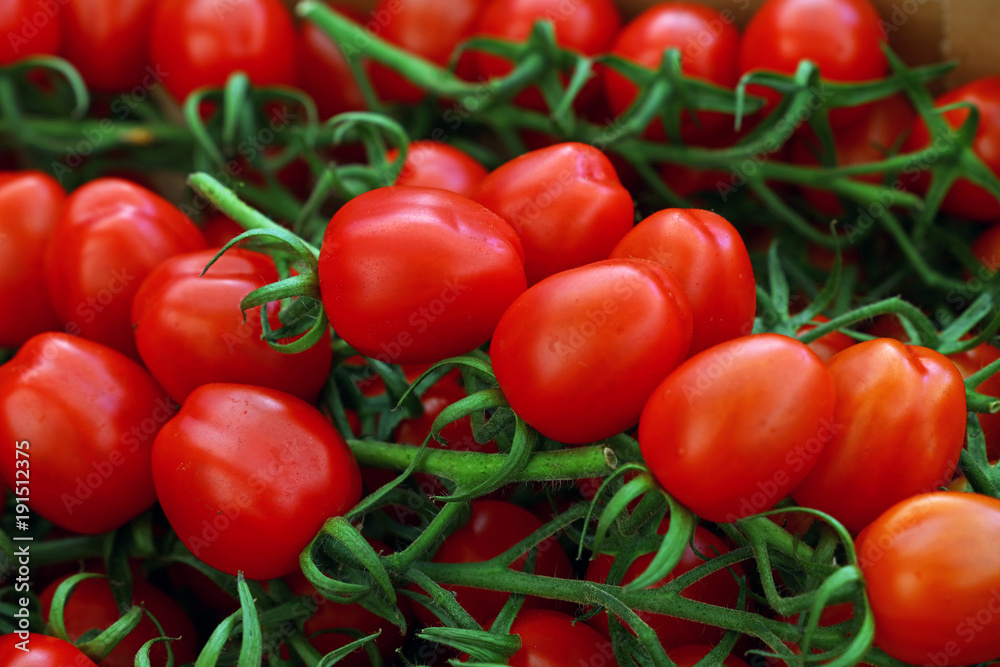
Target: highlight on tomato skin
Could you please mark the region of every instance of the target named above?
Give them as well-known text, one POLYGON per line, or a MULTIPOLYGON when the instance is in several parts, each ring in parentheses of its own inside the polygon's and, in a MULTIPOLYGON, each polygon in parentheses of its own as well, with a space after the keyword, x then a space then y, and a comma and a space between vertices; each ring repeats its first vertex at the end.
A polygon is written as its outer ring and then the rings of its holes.
POLYGON ((86 655, 71 643, 57 638, 38 633, 28 633, 26 640, 31 651, 27 651, 17 645, 25 640, 15 633, 10 633, 0 637, 0 662, 8 667, 40 667, 54 665, 64 665, 76 667, 98 667, 86 655))
MULTIPOLYGON (((411 142, 408 147, 407 155, 395 185, 403 185, 419 187, 434 187, 448 190, 470 198, 472 193, 488 174, 487 170, 473 157, 460 149, 445 143, 424 140, 411 142)), ((391 162, 398 158, 399 149, 392 149, 386 155, 386 160, 391 162)))

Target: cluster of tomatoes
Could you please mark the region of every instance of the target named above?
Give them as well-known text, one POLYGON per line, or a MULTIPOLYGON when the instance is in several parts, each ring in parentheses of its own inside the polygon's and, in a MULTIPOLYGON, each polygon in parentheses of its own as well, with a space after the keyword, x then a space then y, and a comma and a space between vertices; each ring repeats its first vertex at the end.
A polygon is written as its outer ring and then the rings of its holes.
MULTIPOLYGON (((1000 228, 935 238, 928 229, 939 222, 1000 220, 1000 77, 975 81, 933 100, 905 75, 893 93, 827 110, 825 84, 863 87, 892 74, 884 23, 868 0, 766 0, 739 32, 740 3, 722 11, 690 2, 659 2, 626 23, 612 0, 380 0, 369 13, 303 0, 294 12, 279 0, 8 0, 0 18, 0 108, 10 115, 16 77, 42 99, 61 90, 44 69, 79 76, 116 123, 143 123, 138 101, 163 84, 165 107, 225 85, 227 95, 195 106, 190 144, 242 165, 226 187, 204 172, 190 177, 192 188, 220 209, 196 222, 126 160, 72 191, 38 168, 0 171, 0 348, 0 474, 8 490, 0 550, 31 572, 30 581, 8 577, 0 613, 0 661, 10 665, 304 664, 725 665, 782 664, 972 665, 1000 659, 1000 481, 990 462, 1000 458, 1000 353, 990 342, 1000 324, 994 293, 1000 228), (828 282, 816 290, 788 284, 777 248, 759 253, 778 233, 707 209, 647 205, 645 145, 694 147, 691 162, 663 160, 651 173, 668 197, 726 198, 739 184, 709 160, 712 151, 772 137, 762 159, 799 186, 768 189, 816 221, 843 217, 864 252, 807 250, 828 282), (355 153, 330 151, 259 174, 232 127, 291 111, 304 99, 307 115, 354 125, 375 171, 340 165, 355 153), (932 253, 940 238, 976 273, 977 289, 917 300, 937 321, 901 299, 879 299, 900 283, 852 294, 840 281, 873 282, 862 257, 899 242, 920 276, 956 268, 932 253), (421 83, 446 81, 456 91, 522 78, 486 123, 521 154, 500 156, 476 131, 476 109, 443 105, 421 83), (529 128, 538 118, 568 116, 639 141, 621 153, 529 128), (819 68, 808 126, 780 128, 804 60, 819 68), (277 224, 239 200, 241 179, 289 194, 272 211, 295 212, 296 222, 277 224), (915 200, 936 216, 881 236, 864 225, 915 200), (638 81, 669 81, 672 56, 700 102, 650 96, 638 81), (254 89, 301 90, 257 109, 232 109, 241 73, 254 89), (737 86, 750 109, 738 131, 732 114, 737 86), (439 142, 426 115, 440 117, 454 143, 439 142), (304 233, 316 213, 330 214, 316 234, 304 233), (35 560, 13 549, 30 536, 35 560), (840 189, 823 190, 825 168, 840 189), (115 99, 136 107, 118 117, 115 99), (668 111, 643 113, 651 99, 668 111), (386 146, 385 129, 405 140, 386 146), (896 157, 923 155, 916 167, 896 157)), ((21 140, 2 160, 58 168, 30 108, 21 140)))

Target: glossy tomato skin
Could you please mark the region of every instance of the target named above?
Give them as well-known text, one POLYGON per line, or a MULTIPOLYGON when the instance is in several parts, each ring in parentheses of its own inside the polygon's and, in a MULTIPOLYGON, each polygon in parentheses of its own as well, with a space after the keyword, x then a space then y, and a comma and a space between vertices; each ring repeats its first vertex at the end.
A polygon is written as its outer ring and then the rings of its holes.
POLYGON ((584 623, 574 622, 574 617, 557 611, 522 608, 511 627, 510 634, 520 636, 521 647, 510 659, 508 664, 515 667, 563 667, 581 665, 609 665, 615 662, 613 649, 610 640, 584 623))
POLYGON ((634 212, 631 196, 622 185, 610 161, 594 146, 568 142, 529 152, 510 161, 490 173, 472 194, 473 199, 499 215, 515 229, 524 247, 526 272, 529 285, 560 271, 605 259, 613 247, 634 225, 634 212))
MULTIPOLYGON (((664 2, 652 6, 627 24, 616 37, 610 52, 655 71, 662 62, 664 51, 674 48, 680 50, 682 71, 686 74, 726 88, 734 88, 738 78, 739 33, 733 22, 733 17, 706 6, 692 2, 664 2)), ((638 92, 637 86, 610 66, 602 70, 604 87, 612 110, 619 117, 634 101, 638 92)), ((681 132, 684 139, 690 141, 709 136, 732 119, 722 113, 701 112, 696 123, 688 114, 683 115, 681 132)), ((666 135, 661 121, 654 121, 647 130, 647 137, 663 140, 666 135)))
POLYGON ((517 414, 548 438, 572 444, 592 442, 622 432, 635 424, 646 400, 654 388, 685 357, 690 344, 692 325, 691 308, 678 281, 661 265, 645 260, 611 259, 558 273, 534 285, 513 303, 498 323, 489 352, 500 388, 517 414), (600 368, 600 380, 595 382, 594 369, 600 368))
MULTIPOLYGON (((471 156, 460 149, 441 142, 425 140, 410 143, 405 161, 395 184, 408 186, 440 188, 468 197, 488 174, 487 170, 471 156)), ((385 157, 390 162, 397 158, 399 149, 392 149, 385 157)))
MULTIPOLYGON (((314 99, 321 119, 325 120, 340 113, 365 110, 367 106, 362 92, 356 81, 341 47, 337 44, 315 24, 304 20, 298 28, 298 50, 299 86, 314 99)), ((348 5, 331 4, 331 8, 360 25, 365 21, 364 13, 348 5)))
POLYGON ((61 31, 58 13, 54 13, 50 7, 46 12, 45 7, 37 0, 5 0, 0 7, 0 34, 4 35, 0 43, 0 66, 5 66, 30 56, 54 54, 58 51, 61 35, 61 31))
POLYGON ((756 290, 753 270, 747 249, 737 230, 724 218, 712 212, 698 209, 665 209, 649 216, 632 229, 614 248, 610 255, 613 259, 631 257, 652 260, 665 266, 680 282, 693 310, 693 336, 689 354, 693 354, 718 343, 751 333, 756 307, 756 290))
POLYGON ((0 172, 0 312, 9 313, 0 323, 0 347, 18 347, 35 334, 60 328, 60 321, 53 307, 44 282, 37 279, 38 268, 43 261, 46 247, 66 197, 65 191, 52 177, 37 171, 0 172))
POLYGON ((130 319, 132 302, 142 282, 157 265, 170 256, 203 249, 205 242, 199 230, 181 211, 151 191, 122 179, 104 178, 92 181, 74 192, 67 200, 46 251, 44 270, 47 287, 57 313, 66 325, 66 330, 117 349, 135 359, 139 359, 130 319))
POLYGON ((150 41, 150 63, 170 73, 163 78, 164 85, 176 99, 183 100, 196 88, 204 86, 221 87, 232 73, 243 70, 255 86, 292 85, 296 80, 295 59, 296 38, 291 16, 280 0, 229 0, 221 4, 216 0, 165 0, 158 2, 152 23, 150 41))
POLYGON ((965 434, 966 410, 964 383, 954 364, 935 351, 889 339, 878 339, 860 343, 833 357, 828 364, 837 395, 831 439, 817 456, 814 469, 792 493, 798 504, 826 511, 856 534, 891 505, 907 497, 947 485, 957 465, 965 434))
MULTIPOLYGON (((857 121, 838 130, 835 137, 835 164, 844 167, 867 164, 884 160, 900 147, 900 140, 908 130, 916 115, 911 104, 905 96, 899 94, 866 105, 867 112, 857 121)), ((790 156, 793 163, 803 165, 814 166, 819 164, 820 146, 813 133, 804 133, 793 140, 790 156)), ((831 216, 843 215, 844 211, 836 196, 827 191, 803 187, 802 192, 807 201, 819 211, 831 216)), ((857 174, 857 180, 880 185, 886 179, 883 173, 857 174)))
POLYGON ((1000 608, 1000 553, 996 548, 1000 527, 1000 500, 972 493, 937 492, 913 497, 896 504, 882 514, 861 533, 855 544, 875 620, 875 642, 884 651, 897 659, 915 664, 966 665, 993 660, 1000 654, 1000 608))
POLYGON ((29 441, 31 508, 57 525, 80 533, 95 534, 117 528, 152 505, 156 499, 152 486, 151 447, 156 433, 175 407, 147 372, 124 355, 96 343, 62 333, 42 333, 26 342, 12 360, 0 367, 0 428, 6 452, 0 471, 7 486, 13 490, 17 479, 26 479, 15 458, 15 442, 29 441))
MULTIPOLYGON (((664 649, 671 649, 695 641, 716 643, 722 639, 724 631, 719 628, 672 617, 640 611, 639 616, 655 631, 664 649)), ((739 584, 730 572, 724 569, 706 576, 684 589, 681 594, 684 598, 735 609, 739 595, 739 584)), ((674 570, 652 587, 656 588, 664 585, 704 563, 708 559, 727 553, 729 549, 721 539, 699 525, 695 529, 692 539, 674 570)), ((588 581, 606 583, 616 557, 602 554, 590 562, 586 575, 588 581)), ((650 553, 637 557, 626 571, 620 583, 627 584, 643 573, 652 561, 655 554, 650 553)), ((600 613, 588 622, 605 635, 609 634, 608 613, 600 613)), ((742 575, 742 569, 738 564, 732 567, 737 575, 742 575)), ((658 532, 665 535, 668 525, 665 521, 658 532)))
MULTIPOLYGON (((74 642, 92 628, 104 630, 120 619, 121 614, 108 580, 104 577, 83 580, 75 587, 64 608, 64 621, 68 637, 74 642)), ((162 626, 164 635, 180 639, 170 642, 175 664, 193 662, 197 656, 197 633, 191 620, 184 611, 170 596, 140 579, 133 579, 133 604, 147 609, 162 626)), ((101 667, 132 667, 135 663, 135 657, 144 643, 161 635, 153 621, 145 614, 138 626, 129 633, 101 663, 101 667)), ((39 595, 44 619, 49 619, 53 599, 57 588, 68 577, 64 577, 48 585, 39 595)), ((163 667, 166 663, 167 652, 163 644, 154 644, 149 654, 152 667, 163 667)))
MULTIPOLYGON (((877 79, 888 74, 888 62, 880 47, 885 38, 878 13, 869 0, 768 0, 756 12, 745 29, 740 48, 739 65, 742 74, 756 69, 793 74, 802 58, 816 63, 824 80, 843 82, 877 79)), ((865 112, 862 107, 834 110, 829 120, 837 127, 845 127, 858 120, 865 112)), ((779 95, 766 87, 754 86, 750 93, 764 95, 772 108, 779 95)))
POLYGON ((0 636, 0 662, 7 667, 98 667, 89 658, 72 644, 57 638, 31 632, 28 638, 28 651, 23 650, 17 646, 24 640, 15 633, 0 636))
POLYGON ((190 394, 177 415, 163 427, 153 446, 154 479, 157 496, 172 527, 194 555, 215 568, 232 575, 242 570, 249 579, 268 579, 290 574, 298 565, 299 554, 320 529, 326 519, 346 513, 361 497, 361 479, 357 463, 342 437, 318 410, 290 394, 262 387, 219 383, 200 386, 190 394))
POLYGON ((71 0, 60 10, 63 23, 62 55, 78 69, 90 88, 109 93, 124 91, 141 84, 148 90, 167 78, 167 73, 147 71, 149 39, 155 0, 71 0), (143 77, 149 75, 144 83, 143 77))
MULTIPOLYGON (((371 14, 373 19, 367 23, 367 27, 387 41, 438 65, 446 67, 456 45, 472 36, 476 21, 483 5, 483 0, 408 0, 401 2, 394 0, 378 0, 371 14)), ((370 62, 366 65, 374 87, 381 100, 394 103, 413 104, 423 99, 427 93, 390 68, 375 62, 370 62)), ((459 73, 466 68, 460 63, 459 73)))
MULTIPOLYGON (((575 0, 570 6, 555 0, 487 0, 478 18, 475 32, 476 36, 486 36, 520 43, 527 39, 537 21, 548 20, 553 24, 557 44, 562 48, 590 56, 605 52, 610 48, 621 24, 620 12, 612 0, 575 0)), ((480 77, 490 79, 508 74, 513 67, 511 62, 501 57, 478 51, 475 55, 477 72, 480 77)), ((529 108, 542 109, 546 107, 543 96, 537 88, 528 88, 515 98, 516 102, 529 108)), ((577 101, 584 106, 599 93, 599 83, 595 79, 582 90, 577 101)))
MULTIPOLYGON (((855 344, 855 340, 840 331, 833 331, 807 344, 824 362, 828 361, 836 354, 850 347, 855 344)), ((799 336, 816 328, 816 324, 804 324, 796 332, 799 336)), ((813 322, 826 323, 830 321, 828 317, 820 313, 813 317, 813 322)))
MULTIPOLYGON (((301 353, 287 354, 274 350, 263 340, 259 307, 247 310, 245 322, 239 305, 242 298, 255 289, 277 281, 279 276, 273 260, 269 256, 233 247, 201 275, 217 251, 209 250, 172 257, 158 266, 142 284, 133 304, 132 320, 140 356, 153 375, 176 401, 182 402, 196 387, 213 382, 225 382, 269 387, 290 393, 307 401, 313 401, 325 383, 332 360, 332 350, 326 337, 301 353)), ((271 329, 280 327, 278 316, 279 303, 267 304, 271 329)))
MULTIPOLYGON (((471 516, 468 523, 447 537, 433 557, 433 563, 464 563, 485 561, 497 556, 541 527, 543 523, 529 511, 511 503, 493 500, 476 500, 471 503, 471 516)), ((509 597, 508 593, 447 584, 445 588, 455 593, 457 600, 484 629, 490 626, 509 597)), ((541 575, 565 578, 572 578, 572 568, 564 550, 555 538, 549 537, 538 546, 534 572, 541 575)), ((559 602, 529 596, 525 600, 521 610, 560 606, 559 602)), ((438 618, 422 605, 416 605, 414 609, 417 617, 425 626, 440 625, 438 618)), ((521 556, 512 563, 511 568, 520 571, 526 562, 526 556, 521 556)))
POLYGON ((652 394, 644 408, 639 424, 639 442, 644 459, 661 485, 700 517, 717 522, 731 522, 772 508, 804 478, 816 461, 810 451, 823 448, 833 429, 834 387, 830 372, 814 352, 794 339, 774 334, 744 336, 715 346, 695 355, 672 372, 652 394))
MULTIPOLYGON (((947 356, 958 369, 963 378, 967 378, 1000 358, 1000 351, 988 343, 984 343, 968 351, 947 356)), ((978 413, 978 417, 986 443, 988 457, 990 461, 1000 458, 1000 413, 996 414, 978 413)), ((1000 397, 1000 374, 994 374, 975 388, 978 392, 988 396, 1000 397)))
MULTIPOLYGON (((972 147, 976 154, 995 175, 1000 175, 1000 75, 977 80, 947 92, 936 99, 935 106, 940 107, 957 104, 966 104, 976 107, 979 112, 979 122, 972 147)), ((941 206, 942 211, 970 220, 980 222, 991 222, 1000 216, 1000 202, 986 190, 965 179, 958 179, 950 188, 941 206)), ((906 152, 928 147, 932 141, 925 122, 919 116, 914 122, 911 133, 905 144, 906 152)), ((960 108, 942 114, 947 123, 953 128, 959 128, 968 118, 968 109, 960 108)), ((914 187, 919 190, 925 190, 929 183, 929 176, 924 172, 910 176, 915 179, 914 187)))
MULTIPOLYGON (((689 645, 681 646, 667 652, 668 657, 679 667, 694 667, 714 648, 709 645, 689 645)), ((726 667, 750 667, 747 663, 740 658, 730 655, 725 658, 722 663, 726 667)))
POLYGON ((325 232, 319 263, 319 276, 324 307, 335 331, 357 351, 391 363, 429 363, 468 352, 488 340, 505 309, 525 290, 522 246, 513 229, 491 211, 462 196, 439 189, 395 186, 374 190, 352 199, 335 214, 325 232))

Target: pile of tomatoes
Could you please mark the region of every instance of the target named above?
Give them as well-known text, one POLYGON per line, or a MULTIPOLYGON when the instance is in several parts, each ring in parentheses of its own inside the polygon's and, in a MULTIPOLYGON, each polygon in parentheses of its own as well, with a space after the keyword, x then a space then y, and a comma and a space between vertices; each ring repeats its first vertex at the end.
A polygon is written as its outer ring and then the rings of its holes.
POLYGON ((1000 77, 977 80, 934 98, 928 88, 949 66, 907 67, 886 43, 892 30, 868 0, 769 0, 720 10, 692 2, 659 2, 628 20, 611 0, 380 0, 368 11, 309 0, 6 0, 0 17, 0 307, 0 473, 7 495, 0 527, 0 660, 6 665, 583 665, 979 665, 1000 659, 1000 355, 1000 278, 1000 203, 1000 77))

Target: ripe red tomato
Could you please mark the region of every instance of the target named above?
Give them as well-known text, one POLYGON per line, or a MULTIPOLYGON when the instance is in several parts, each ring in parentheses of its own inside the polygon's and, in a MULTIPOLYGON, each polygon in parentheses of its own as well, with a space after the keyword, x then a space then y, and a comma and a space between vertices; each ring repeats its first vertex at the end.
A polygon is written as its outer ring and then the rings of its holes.
MULTIPOLYGON (((621 24, 620 12, 612 0, 574 0, 571 4, 560 0, 488 0, 479 15, 475 31, 476 36, 492 37, 514 42, 523 42, 530 34, 536 21, 547 20, 552 23, 557 44, 564 49, 575 51, 585 56, 591 56, 605 52, 610 48, 621 24)), ((479 77, 489 79, 506 75, 513 69, 511 62, 501 57, 477 51, 475 63, 479 77)), ((517 95, 516 102, 524 106, 537 109, 545 108, 544 98, 538 88, 532 87, 517 95)), ((578 101, 584 105, 599 92, 599 83, 594 79, 581 92, 578 101)))
POLYGON ((396 186, 374 190, 352 199, 335 214, 325 232, 319 263, 319 277, 325 310, 336 333, 362 354, 392 363, 429 363, 468 352, 488 340, 505 309, 525 290, 522 246, 513 229, 491 211, 462 196, 439 189, 396 186))
POLYGON ((206 241, 208 247, 213 248, 220 248, 225 245, 234 238, 245 231, 241 226, 231 219, 220 213, 214 213, 203 223, 200 229, 206 241))
POLYGON ((175 98, 183 101, 194 89, 204 86, 222 86, 233 72, 243 71, 256 86, 291 85, 296 81, 295 52, 296 37, 291 15, 280 0, 164 0, 157 5, 152 24, 149 44, 151 64, 165 71, 163 83, 175 98))
MULTIPOLYGON (((121 640, 118 646, 101 663, 101 667, 132 667, 135 663, 135 656, 146 641, 164 635, 178 639, 170 643, 174 658, 174 664, 193 662, 197 656, 197 633, 191 620, 184 611, 170 596, 140 579, 133 579, 133 604, 143 607, 156 618, 163 628, 162 634, 150 618, 144 615, 138 626, 121 640)), ((69 640, 76 641, 90 629, 105 630, 122 616, 108 580, 103 578, 92 578, 80 582, 74 589, 64 608, 64 621, 69 640)), ((39 595, 43 617, 48 619, 56 589, 69 576, 65 576, 48 585, 39 595)), ((152 647, 149 654, 153 667, 166 666, 167 650, 160 642, 152 647)))
MULTIPOLYGON (((507 502, 491 500, 478 500, 471 503, 472 512, 468 523, 447 537, 433 557, 433 563, 462 563, 486 561, 501 554, 542 526, 542 521, 524 508, 507 502)), ((455 593, 458 603, 464 607, 477 622, 488 628, 509 597, 509 593, 452 585, 443 585, 447 589, 455 593)), ((538 546, 534 572, 540 575, 565 578, 573 576, 569 560, 557 540, 550 536, 538 546)), ((561 606, 559 602, 528 596, 521 610, 561 606)), ((416 617, 425 625, 440 625, 439 619, 422 605, 415 605, 416 617)), ((526 556, 521 556, 512 563, 511 568, 520 571, 526 562, 526 556)))
MULTIPOLYGON (((738 79, 739 34, 732 11, 723 12, 694 2, 664 2, 652 6, 627 24, 618 35, 611 49, 612 53, 654 70, 659 68, 665 50, 675 48, 680 51, 682 69, 685 74, 727 88, 734 88, 738 79)), ((638 93, 636 85, 611 67, 602 69, 604 86, 611 108, 619 116, 633 103, 638 93)), ((686 112, 682 119, 682 135, 686 142, 713 135, 723 125, 732 121, 730 117, 722 113, 702 112, 694 119, 686 112)), ((662 122, 656 119, 647 130, 647 136, 662 140, 666 136, 662 122)))
POLYGON ((216 569, 234 575, 241 570, 248 579, 268 579, 283 576, 296 569, 300 552, 307 546, 327 518, 342 515, 360 499, 362 482, 357 464, 342 437, 317 409, 289 394, 268 388, 222 383, 203 385, 189 395, 178 414, 165 425, 153 444, 153 476, 159 501, 173 529, 193 554, 216 569))
MULTIPOLYGON (((843 167, 874 163, 886 159, 913 122, 915 111, 906 97, 899 94, 866 105, 866 113, 855 122, 837 131, 835 149, 836 165, 843 167)), ((791 157, 792 163, 811 166, 818 165, 819 144, 812 133, 802 133, 792 141, 791 157)), ((827 191, 803 187, 801 191, 808 202, 819 211, 831 216, 843 215, 844 211, 836 196, 827 191)), ((855 176, 857 180, 881 185, 885 177, 881 172, 855 176)))
POLYGON ((472 194, 473 199, 498 214, 516 230, 524 247, 526 276, 529 285, 560 271, 605 259, 615 245, 634 225, 634 212, 631 196, 621 184, 612 164, 599 150, 589 145, 569 142, 529 152, 510 161, 490 173, 472 194))
MULTIPOLYGON (((639 611, 638 615, 654 630, 665 649, 671 649, 694 641, 719 642, 725 633, 723 629, 669 616, 639 611)), ((729 571, 724 569, 706 576, 683 590, 681 594, 685 598, 734 609, 738 601, 740 585, 729 571)), ((677 566, 665 577, 652 587, 660 587, 715 557, 727 553, 729 549, 721 539, 699 525, 695 529, 692 539, 677 566)), ((613 556, 602 554, 591 561, 586 573, 586 580, 602 583, 606 582, 615 560, 613 556)), ((656 554, 650 553, 637 557, 626 571, 620 583, 627 584, 644 572, 656 554)), ((604 634, 609 635, 608 613, 600 613, 588 622, 604 634)), ((658 534, 665 534, 670 523, 666 520, 658 530, 658 534)), ((732 567, 738 576, 743 574, 742 569, 738 564, 732 567)))
POLYGON ((890 506, 902 499, 949 484, 957 465, 964 438, 966 419, 965 387, 956 366, 935 351, 887 338, 861 342, 834 356, 828 364, 837 395, 831 436, 823 449, 812 456, 816 466, 792 493, 798 504, 828 512, 852 531, 858 532, 890 506))
MULTIPOLYGON (((807 344, 824 362, 829 361, 834 355, 854 345, 856 341, 842 332, 834 331, 823 336, 807 344)), ((817 325, 810 324, 800 326, 796 334, 801 335, 816 328, 817 325)), ((822 314, 818 314, 813 317, 813 321, 823 323, 830 322, 829 318, 822 314)))
POLYGON ((47 246, 44 270, 47 287, 56 311, 66 325, 66 330, 117 349, 135 359, 139 359, 130 318, 133 298, 146 276, 165 259, 174 255, 204 249, 205 243, 200 231, 181 211, 151 191, 122 179, 104 178, 87 183, 70 196, 53 231, 53 240, 47 246))
MULTIPOLYGON (((711 651, 713 647, 708 645, 689 645, 676 648, 667 652, 668 657, 680 667, 694 667, 711 651)), ((746 662, 737 657, 730 655, 725 658, 722 664, 728 667, 750 667, 746 662)))
MULTIPOLYGON (((976 107, 980 114, 978 127, 972 146, 976 154, 994 174, 1000 176, 1000 76, 980 79, 947 92, 936 99, 935 106, 940 107, 962 103, 976 107)), ((1000 202, 986 190, 965 179, 958 179, 950 188, 941 206, 941 211, 974 221, 991 222, 1000 216, 1000 202)), ((907 152, 927 147, 930 143, 930 135, 925 123, 918 117, 914 122, 911 133, 903 147, 907 152)), ((959 108, 942 114, 947 123, 954 128, 960 127, 968 117, 968 109, 959 108)), ((918 190, 925 190, 930 181, 926 171, 911 175, 918 190)))
POLYGON ((713 345, 752 332, 756 306, 756 291, 753 269, 746 247, 738 231, 724 218, 709 211, 694 209, 665 209, 651 215, 641 222, 616 245, 609 255, 613 258, 633 257, 652 260, 665 266, 680 282, 693 310, 693 331, 690 355, 713 345))
MULTIPOLYGON (((747 26, 741 43, 739 67, 742 74, 757 69, 793 74, 802 60, 807 59, 816 64, 825 80, 839 82, 855 82, 881 78, 888 73, 888 62, 879 44, 886 39, 878 13, 869 0, 767 0, 754 15, 747 26)), ((838 127, 845 127, 858 120, 865 111, 862 107, 835 110, 830 116, 831 123, 838 127)), ((781 97, 774 90, 761 86, 754 86, 747 92, 764 96, 771 106, 781 97)))
POLYGON ((80 72, 89 87, 104 92, 119 92, 140 85, 148 91, 166 79, 172 72, 147 68, 149 39, 153 13, 156 3, 152 0, 71 0, 60 9, 63 27, 62 53, 80 72))
MULTIPOLYGON (((182 402, 195 387, 212 382, 229 382, 269 387, 290 393, 307 401, 314 401, 325 383, 332 360, 332 351, 328 338, 323 338, 305 352, 287 354, 274 350, 263 340, 259 306, 248 311, 245 322, 239 306, 240 300, 253 290, 278 280, 279 276, 272 259, 266 255, 242 249, 231 249, 201 275, 217 250, 208 250, 172 257, 158 266, 143 283, 133 302, 132 320, 140 356, 151 373, 176 401, 182 402)), ((278 302, 267 304, 271 329, 279 328, 278 302)))
POLYGON ((117 528, 150 507, 157 499, 152 487, 151 448, 156 433, 174 409, 167 396, 143 368, 120 353, 96 343, 62 333, 42 333, 25 343, 12 360, 0 367, 0 429, 4 450, 0 471, 7 486, 15 490, 17 480, 30 482, 30 507, 55 524, 80 533, 95 534, 117 528), (22 449, 16 443, 31 443, 22 449), (24 459, 14 452, 24 451, 24 459))
POLYGON ((0 636, 0 662, 7 667, 53 667, 57 666, 76 667, 98 667, 89 658, 72 644, 57 638, 31 632, 28 639, 24 640, 15 633, 0 636), (27 642, 24 650, 19 646, 23 641, 27 642))
MULTIPOLYGON (((341 47, 312 22, 303 21, 299 27, 298 48, 299 86, 315 100, 321 119, 325 120, 340 113, 365 110, 367 106, 361 90, 356 81, 341 47)), ((332 8, 340 14, 359 24, 365 22, 365 14, 350 5, 330 4, 332 8)))
POLYGON ((812 350, 794 339, 774 334, 758 334, 739 338, 714 346, 692 357, 672 372, 650 396, 639 422, 639 443, 646 463, 663 488, 701 517, 716 522, 731 522, 772 508, 808 474, 833 429, 834 385, 829 371, 812 350))
MULTIPOLYGON (((396 0, 379 0, 371 12, 372 20, 367 23, 367 27, 381 38, 440 66, 447 65, 456 45, 472 36, 476 20, 484 0, 407 0, 403 3, 396 0)), ((423 90, 392 69, 375 62, 368 62, 368 71, 379 98, 387 102, 413 104, 423 99, 426 94, 423 90)), ((465 59, 465 64, 460 63, 460 71, 467 70, 471 61, 465 59)))
POLYGON ((607 665, 616 664, 611 641, 584 623, 574 623, 574 617, 556 611, 532 609, 521 609, 509 632, 520 637, 521 647, 509 660, 508 664, 515 667, 565 667, 581 665, 607 665))
POLYGON ((50 300, 44 281, 38 280, 36 273, 44 258, 46 247, 66 197, 63 187, 49 176, 37 171, 0 172, 0 271, 0 312, 12 314, 0 321, 0 347, 18 347, 35 334, 58 329, 60 322, 50 300))
MULTIPOLYGON (((304 623, 303 632, 310 638, 310 644, 324 655, 353 641, 359 637, 329 631, 337 629, 349 628, 368 636, 380 630, 382 634, 374 641, 385 663, 390 665, 393 654, 403 645, 406 638, 393 624, 369 611, 360 604, 341 604, 326 598, 315 589, 301 572, 297 571, 287 576, 285 580, 292 592, 299 596, 310 596, 305 602, 305 610, 313 612, 304 623)), ((336 664, 343 667, 366 667, 371 664, 366 652, 361 647, 336 664)), ((404 616, 409 620, 413 615, 407 598, 398 595, 397 602, 404 616)), ((390 553, 389 547, 378 540, 370 539, 370 544, 381 554, 390 553)))
POLYGON ((692 330, 691 308, 677 279, 659 264, 645 260, 611 259, 558 273, 530 288, 512 304, 497 325, 490 351, 497 380, 513 410, 548 438, 574 444, 591 442, 620 433, 635 424, 650 393, 687 354, 692 330))
POLYGON ((978 276, 984 280, 992 273, 996 272, 1000 266, 1000 223, 990 227, 980 235, 977 238, 970 249, 973 254, 982 264, 986 271, 978 276))
POLYGON ((38 0, 5 0, 0 7, 0 33, 3 37, 0 41, 0 66, 5 66, 30 56, 56 53, 60 42, 61 32, 58 14, 60 8, 50 5, 44 5, 38 0))
POLYGON ((892 506, 863 531, 856 541, 856 548, 874 616, 876 644, 892 657, 914 664, 967 665, 996 659, 1000 652, 1000 552, 995 548, 1000 535, 1000 500, 972 493, 939 492, 915 496, 892 506))
MULTIPOLYGON (((405 161, 395 185, 440 188, 468 197, 488 174, 487 170, 474 158, 458 148, 440 142, 427 140, 410 143, 405 161)), ((393 149, 386 154, 386 160, 393 161, 398 157, 398 149, 393 149)))
MULTIPOLYGON (((953 354, 948 356, 958 369, 963 378, 967 378, 993 362, 1000 358, 1000 350, 987 343, 983 343, 975 348, 959 354, 953 354)), ((1000 414, 977 414, 986 441, 987 451, 989 460, 1000 458, 1000 414)), ((1000 374, 996 374, 983 382, 975 388, 978 392, 988 396, 1000 397, 1000 374)))

